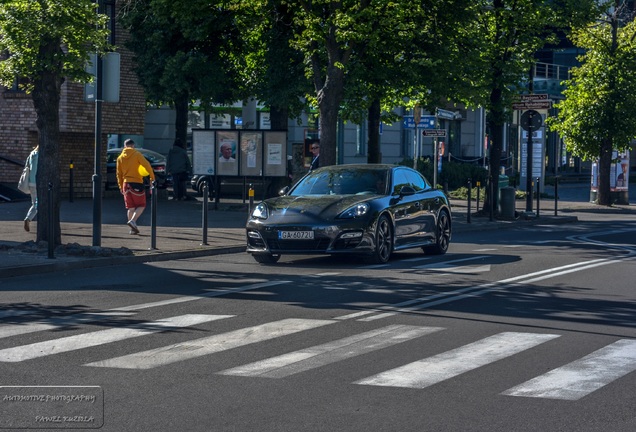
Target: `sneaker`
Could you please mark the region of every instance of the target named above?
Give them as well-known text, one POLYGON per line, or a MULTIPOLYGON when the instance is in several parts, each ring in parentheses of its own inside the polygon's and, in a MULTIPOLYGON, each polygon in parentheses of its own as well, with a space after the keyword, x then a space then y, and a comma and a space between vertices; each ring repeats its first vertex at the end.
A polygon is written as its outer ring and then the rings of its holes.
POLYGON ((130 235, 136 235, 136 232, 135 232, 131 229, 129 232, 130 235))
POLYGON ((24 222, 24 230, 27 232, 31 231, 30 230, 30 221, 27 219, 25 219, 24 222))
POLYGON ((131 220, 127 222, 127 224, 135 234, 138 234, 139 232, 139 230, 135 222, 136 221, 131 220))

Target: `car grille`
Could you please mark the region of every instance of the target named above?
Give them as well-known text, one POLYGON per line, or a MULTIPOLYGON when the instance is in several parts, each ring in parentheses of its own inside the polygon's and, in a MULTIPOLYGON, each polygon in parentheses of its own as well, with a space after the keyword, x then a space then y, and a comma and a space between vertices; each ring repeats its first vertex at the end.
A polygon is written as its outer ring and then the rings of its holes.
POLYGON ((322 239, 306 240, 268 240, 270 250, 289 251, 297 251, 301 250, 312 251, 324 251, 328 248, 330 241, 327 237, 322 239))

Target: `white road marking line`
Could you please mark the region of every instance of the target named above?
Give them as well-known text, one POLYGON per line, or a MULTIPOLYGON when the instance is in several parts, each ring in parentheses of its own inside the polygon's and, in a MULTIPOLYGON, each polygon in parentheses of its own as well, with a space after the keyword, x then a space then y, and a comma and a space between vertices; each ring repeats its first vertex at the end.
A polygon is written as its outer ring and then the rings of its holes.
POLYGON ((558 337, 558 335, 509 332, 504 332, 458 348, 387 371, 355 382, 355 384, 393 387, 416 388, 421 389, 521 352, 558 337))
POLYGON ((198 300, 215 297, 263 288, 290 283, 292 281, 286 281, 271 281, 259 283, 233 289, 206 292, 198 295, 189 296, 185 296, 159 301, 128 306, 111 309, 115 311, 133 311, 155 307, 198 300))
POLYGON ((0 350, 0 362, 17 362, 85 348, 142 336, 168 330, 172 328, 181 328, 216 320, 232 317, 232 315, 210 315, 188 314, 154 321, 141 323, 125 328, 114 328, 82 334, 0 350))
POLYGON ((174 344, 150 350, 87 364, 85 366, 120 368, 127 369, 149 369, 195 358, 239 347, 250 344, 264 341, 334 323, 336 321, 326 320, 300 319, 286 319, 263 324, 186 342, 174 344))
POLYGON ((503 395, 567 400, 577 400, 623 376, 636 370, 636 341, 623 339, 611 344, 580 359, 535 378, 502 393, 503 395))
POLYGON ((405 325, 391 325, 386 327, 370 331, 324 344, 304 349, 222 371, 218 374, 226 375, 245 376, 271 378, 281 378, 361 355, 442 330, 442 327, 420 327, 405 325))
POLYGON ((321 273, 317 273, 312 276, 320 277, 329 276, 334 276, 339 275, 343 272, 325 272, 321 273))
POLYGON ((335 318, 336 319, 357 319, 360 321, 371 321, 390 317, 403 312, 410 312, 427 308, 487 293, 491 291, 504 289, 514 287, 513 282, 533 282, 542 280, 564 274, 589 268, 596 265, 602 265, 617 262, 604 258, 590 261, 571 264, 555 268, 543 270, 498 281, 460 289, 448 292, 440 293, 429 296, 417 298, 412 300, 367 311, 363 311, 335 318), (360 319, 361 316, 369 315, 374 313, 382 313, 379 315, 360 319), (412 304, 416 305, 408 308, 401 307, 412 304), (537 278, 525 280, 524 279, 536 277, 537 278), (561 270, 565 271, 558 273, 561 270))

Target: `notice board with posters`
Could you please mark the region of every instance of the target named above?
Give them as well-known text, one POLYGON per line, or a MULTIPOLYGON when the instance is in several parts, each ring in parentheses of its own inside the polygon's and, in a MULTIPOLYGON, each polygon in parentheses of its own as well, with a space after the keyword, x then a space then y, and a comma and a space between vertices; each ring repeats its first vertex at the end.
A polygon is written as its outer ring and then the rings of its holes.
POLYGON ((193 129, 192 134, 193 156, 192 154, 193 164, 193 174, 198 175, 215 175, 216 145, 216 136, 215 131, 211 130, 193 129))
POLYGON ((262 176, 263 174, 262 166, 263 160, 263 134, 259 131, 241 131, 240 136, 240 175, 245 176, 262 176))
POLYGON ((287 176, 287 156, 286 133, 283 131, 266 131, 264 135, 264 147, 265 151, 264 170, 264 176, 287 176))
POLYGON ((193 157, 193 173, 197 175, 235 176, 254 177, 287 177, 288 162, 287 153, 287 131, 197 129, 193 129, 192 133, 193 157))

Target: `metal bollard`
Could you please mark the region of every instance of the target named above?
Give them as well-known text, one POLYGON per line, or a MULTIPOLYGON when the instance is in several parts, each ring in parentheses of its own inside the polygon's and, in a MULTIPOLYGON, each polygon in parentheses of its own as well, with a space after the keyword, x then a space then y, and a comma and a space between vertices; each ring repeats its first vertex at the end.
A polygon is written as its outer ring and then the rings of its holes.
POLYGON ((69 171, 69 202, 73 203, 74 195, 74 167, 73 160, 70 160, 69 171))
POLYGON ((472 184, 471 180, 469 177, 467 185, 468 189, 467 206, 467 223, 471 223, 471 204, 472 184))
POLYGON ((536 214, 537 218, 539 217, 540 213, 540 179, 538 176, 536 179, 537 184, 536 187, 536 206, 537 212, 536 214))
POLYGON ((558 176, 555 176, 555 196, 554 201, 555 199, 554 206, 554 216, 557 216, 558 214, 558 176))
POLYGON ((53 186, 52 182, 48 182, 48 221, 47 228, 48 250, 48 259, 54 259, 55 240, 54 235, 55 227, 54 222, 53 199, 53 186))
POLYGON ((254 207, 254 198, 255 192, 252 184, 251 183, 248 192, 249 199, 248 216, 251 215, 254 207))
POLYGON ((476 207, 477 212, 479 211, 480 201, 480 195, 481 185, 480 181, 477 181, 476 184, 477 188, 476 207))
POLYGON ((493 179, 492 175, 490 176, 489 177, 489 192, 490 196, 489 207, 489 220, 492 222, 494 219, 494 194, 493 183, 493 179))
POLYGON ((156 242, 157 208, 157 201, 158 203, 157 194, 156 181, 151 182, 151 245, 150 249, 157 249, 156 242))
POLYGON ((209 194, 208 183, 204 181, 203 190, 203 195, 202 218, 202 231, 203 229, 202 238, 202 245, 208 245, 208 208, 209 194))

